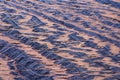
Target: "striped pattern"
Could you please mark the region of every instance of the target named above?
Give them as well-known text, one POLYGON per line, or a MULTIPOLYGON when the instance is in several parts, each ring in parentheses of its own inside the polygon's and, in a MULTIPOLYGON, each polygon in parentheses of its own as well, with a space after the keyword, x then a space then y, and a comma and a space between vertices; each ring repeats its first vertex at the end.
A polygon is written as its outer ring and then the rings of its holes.
POLYGON ((0 58, 0 80, 119 80, 120 78, 120 0, 0 0, 0 58))

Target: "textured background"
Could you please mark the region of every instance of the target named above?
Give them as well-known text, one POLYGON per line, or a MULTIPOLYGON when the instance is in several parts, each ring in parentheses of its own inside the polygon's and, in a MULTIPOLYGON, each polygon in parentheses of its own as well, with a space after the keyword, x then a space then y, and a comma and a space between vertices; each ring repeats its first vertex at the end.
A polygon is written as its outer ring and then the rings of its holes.
POLYGON ((120 80, 120 0, 0 0, 0 80, 120 80))

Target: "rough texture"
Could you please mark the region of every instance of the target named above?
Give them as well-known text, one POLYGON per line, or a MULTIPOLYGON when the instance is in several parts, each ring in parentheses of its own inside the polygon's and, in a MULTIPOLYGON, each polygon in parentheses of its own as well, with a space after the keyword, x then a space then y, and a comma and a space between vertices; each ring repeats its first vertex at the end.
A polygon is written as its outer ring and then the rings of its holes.
POLYGON ((0 80, 120 80, 120 0, 0 0, 0 80))

